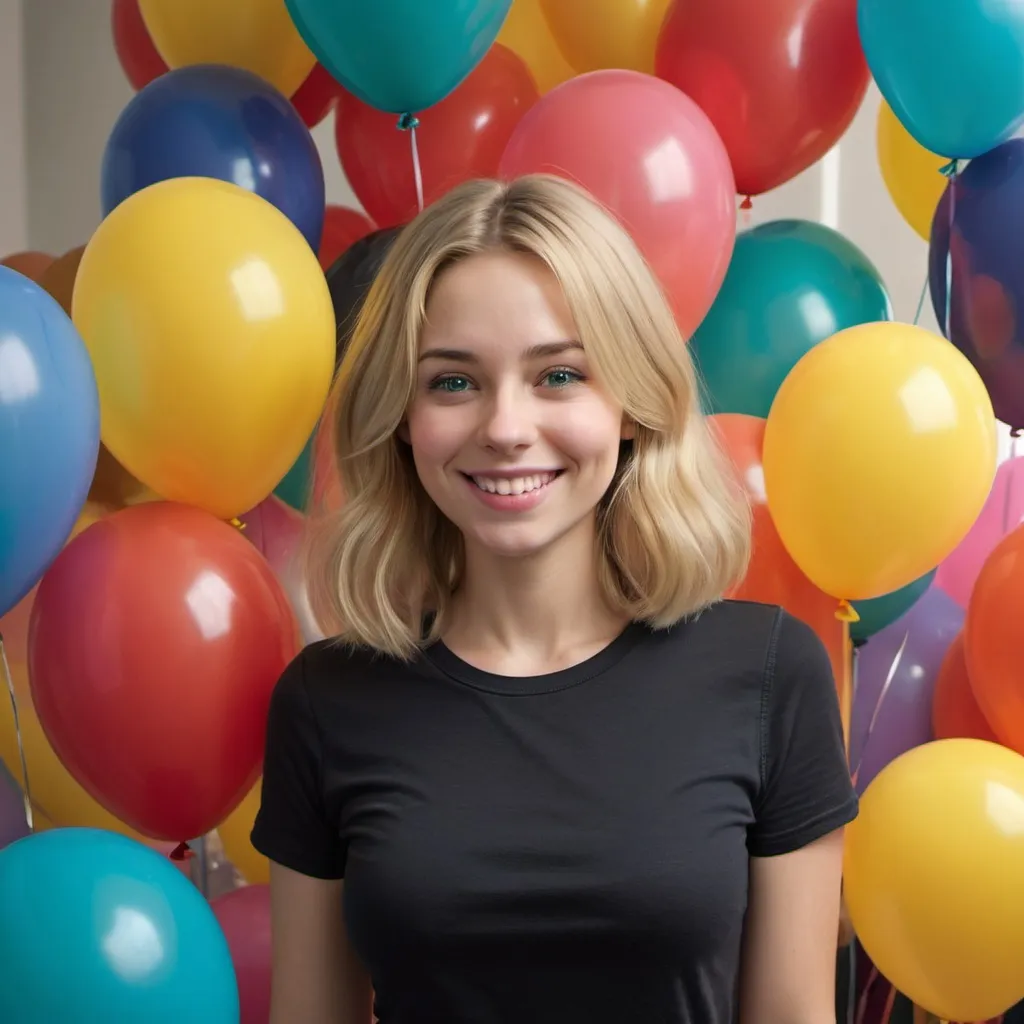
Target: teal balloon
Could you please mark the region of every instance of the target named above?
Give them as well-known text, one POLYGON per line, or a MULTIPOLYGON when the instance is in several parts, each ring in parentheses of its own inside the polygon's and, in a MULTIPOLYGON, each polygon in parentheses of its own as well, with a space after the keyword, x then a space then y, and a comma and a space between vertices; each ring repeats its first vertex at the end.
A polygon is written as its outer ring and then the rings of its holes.
POLYGON ((841 234, 821 224, 799 220, 782 220, 763 224, 739 235, 725 280, 713 306, 691 340, 689 348, 703 379, 706 413, 738 413, 766 418, 778 389, 795 364, 813 347, 842 329, 864 323, 892 319, 892 304, 880 275, 864 254, 841 234))
POLYGON ((314 431, 291 468, 272 493, 293 508, 304 513, 311 490, 313 446, 315 435, 314 431))
POLYGON ((929 588, 938 570, 933 570, 899 590, 872 599, 852 603, 853 610, 860 616, 859 621, 850 624, 850 638, 855 642, 863 642, 895 621, 908 611, 929 588))
POLYGON ((207 901, 166 857, 131 839, 99 829, 69 828, 51 830, 23 838, 0 851, 0 1021, 21 1024, 94 1024, 98 1022, 145 1022, 149 1024, 238 1024, 240 1016, 238 988, 228 944, 207 901))
POLYGON ((985 153, 1012 137, 1024 122, 1024 5, 1006 0, 858 0, 859 35, 872 75, 893 111, 912 136, 930 151, 952 158, 972 158, 985 153))
POLYGON ((364 102, 378 109, 398 114, 420 112, 440 101, 457 87, 477 65, 498 36, 513 0, 287 0, 288 10, 303 39, 331 76, 364 102))

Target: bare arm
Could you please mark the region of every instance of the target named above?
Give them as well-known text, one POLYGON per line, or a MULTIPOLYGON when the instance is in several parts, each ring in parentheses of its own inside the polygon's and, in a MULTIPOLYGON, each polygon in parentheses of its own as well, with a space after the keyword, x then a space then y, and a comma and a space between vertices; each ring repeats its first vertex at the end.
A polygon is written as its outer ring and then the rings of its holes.
POLYGON ((372 993, 370 979, 349 943, 342 916, 343 882, 339 880, 326 881, 304 875, 271 861, 271 892, 273 952, 270 1024, 372 1024, 372 993))
POLYGON ((750 859, 750 890, 744 935, 740 995, 740 1024, 835 1024, 835 969, 837 929, 839 925, 843 838, 841 829, 799 850, 774 857, 750 859))

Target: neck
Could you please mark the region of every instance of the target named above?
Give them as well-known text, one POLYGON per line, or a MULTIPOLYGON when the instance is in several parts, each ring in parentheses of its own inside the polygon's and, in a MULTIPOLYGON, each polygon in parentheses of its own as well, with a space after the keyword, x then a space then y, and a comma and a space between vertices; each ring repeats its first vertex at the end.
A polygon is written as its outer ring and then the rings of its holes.
POLYGON ((471 660, 541 666, 575 660, 574 655, 587 648, 604 646, 626 626, 627 617, 608 606, 603 597, 598 578, 599 554, 594 524, 582 525, 546 550, 527 557, 505 557, 467 544, 465 580, 453 597, 450 627, 445 634, 446 644, 471 660))

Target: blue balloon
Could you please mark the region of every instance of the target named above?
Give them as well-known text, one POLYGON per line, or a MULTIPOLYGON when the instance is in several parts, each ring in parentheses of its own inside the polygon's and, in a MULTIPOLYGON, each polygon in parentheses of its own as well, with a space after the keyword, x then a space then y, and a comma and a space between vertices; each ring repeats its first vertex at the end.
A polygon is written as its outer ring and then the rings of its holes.
POLYGON ((152 1024, 239 1024, 239 995, 228 944, 207 901, 167 858, 127 837, 97 829, 69 828, 37 833, 0 850, 0 1021, 22 1024, 95 1024, 99 1022, 144 1022, 152 1024))
POLYGON ((59 304, 41 288, 14 270, 0 266, 0 615, 5 614, 33 588, 65 544, 88 495, 97 460, 99 444, 99 401, 90 356, 72 323, 59 304))
POLYGON ((793 367, 811 348, 842 329, 869 322, 892 319, 891 301, 876 268, 856 246, 837 232, 821 224, 799 220, 780 220, 761 225, 738 235, 727 275, 712 307, 690 342, 690 351, 703 378, 705 410, 710 413, 739 413, 766 418, 778 389, 793 367))
POLYGON ((932 152, 952 158, 970 158, 981 155, 1012 136, 1024 122, 1024 8, 1020 3, 985 0, 858 0, 858 23, 861 41, 872 74, 886 100, 911 135, 932 152))
POLYGON ((513 0, 286 0, 288 11, 306 43, 333 78, 366 103, 381 110, 398 114, 419 112, 435 104, 455 89, 482 59, 500 31, 513 0))
POLYGON ((259 76, 241 69, 217 65, 195 65, 174 70, 157 78, 138 93, 120 114, 107 143, 101 171, 101 197, 104 217, 133 193, 160 181, 178 177, 207 177, 230 182, 258 195, 280 209, 300 231, 315 251, 320 247, 325 207, 325 184, 320 156, 309 131, 290 101, 259 76))
POLYGON ((971 162, 950 182, 933 218, 929 259, 930 292, 937 320, 951 342, 971 361, 989 392, 997 418, 1015 428, 1024 428, 1024 217, 1024 140, 1013 139, 971 162), (950 262, 952 286, 947 321, 947 261, 950 254, 950 213, 955 241, 950 262))
POLYGON ((903 615, 914 605, 929 588, 937 570, 933 569, 922 577, 893 592, 871 599, 852 603, 853 610, 859 615, 859 621, 850 624, 850 638, 855 642, 862 642, 884 629, 903 615))

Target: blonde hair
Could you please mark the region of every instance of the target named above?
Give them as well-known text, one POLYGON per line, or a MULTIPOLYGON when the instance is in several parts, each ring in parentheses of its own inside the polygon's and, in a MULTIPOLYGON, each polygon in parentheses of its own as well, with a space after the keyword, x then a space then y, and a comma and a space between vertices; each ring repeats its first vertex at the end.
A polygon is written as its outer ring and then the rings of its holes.
POLYGON ((419 337, 432 284, 443 270, 472 255, 499 249, 541 259, 559 280, 594 374, 635 425, 611 487, 599 509, 599 539, 605 554, 599 582, 610 605, 657 628, 669 626, 718 600, 745 573, 750 547, 749 504, 701 415, 695 371, 668 304, 656 280, 626 231, 582 190, 558 178, 538 174, 505 183, 478 180, 461 185, 421 213, 397 238, 368 294, 325 413, 345 500, 338 512, 311 515, 305 565, 310 604, 324 634, 407 659, 446 628, 451 596, 462 576, 464 555, 461 533, 433 504, 419 481, 408 447, 396 435, 415 390, 419 337), (425 615, 434 616, 424 635, 425 615))

